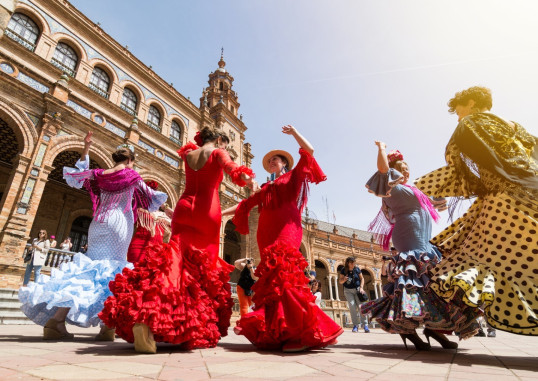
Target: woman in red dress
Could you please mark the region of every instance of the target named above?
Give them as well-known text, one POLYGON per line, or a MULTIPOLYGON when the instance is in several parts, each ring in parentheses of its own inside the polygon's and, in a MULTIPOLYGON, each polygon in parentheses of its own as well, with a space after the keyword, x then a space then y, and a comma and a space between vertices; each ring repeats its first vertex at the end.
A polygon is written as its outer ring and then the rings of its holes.
POLYGON ((136 352, 156 353, 155 341, 179 344, 186 349, 214 347, 222 336, 226 336, 230 321, 233 304, 229 282, 229 275, 233 268, 218 256, 221 218, 221 211, 218 189, 223 178, 223 170, 231 176, 233 182, 241 186, 248 184, 254 185, 252 169, 234 164, 225 149, 230 140, 223 132, 205 127, 195 138, 198 145, 189 143, 178 151, 185 164, 186 184, 184 192, 176 206, 172 220, 172 237, 169 244, 151 245, 144 251, 144 257, 133 270, 127 270, 117 275, 115 281, 109 283, 113 294, 105 303, 105 307, 99 316, 109 327, 116 327, 116 333, 128 342, 134 342, 136 352))
MULTIPOLYGON (((150 212, 146 209, 142 208, 137 208, 137 218, 135 226, 135 232, 130 243, 127 254, 127 262, 136 263, 143 259, 144 250, 148 245, 156 243, 168 242, 171 232, 170 228, 171 218, 173 211, 164 203, 158 211, 150 212)), ((152 189, 157 190, 159 184, 155 181, 145 181, 146 185, 152 189)))
POLYGON ((313 149, 309 142, 291 126, 284 126, 282 132, 293 136, 301 147, 299 151, 301 157, 295 168, 291 169, 293 165, 293 157, 285 151, 275 150, 265 155, 263 162, 264 168, 270 173, 273 180, 263 186, 260 191, 240 203, 238 207, 229 209, 224 213, 231 213, 235 210, 234 222, 239 233, 248 234, 248 212, 257 205, 260 213, 257 235, 261 261, 255 273, 259 278, 253 288, 254 311, 241 317, 234 330, 238 334, 245 335, 256 347, 264 349, 281 349, 286 352, 300 351, 310 348, 320 348, 334 343, 343 330, 315 304, 315 298, 308 286, 309 280, 303 273, 308 264, 299 250, 302 236, 301 213, 307 201, 309 182, 317 183, 327 180, 325 175, 312 155, 313 149))

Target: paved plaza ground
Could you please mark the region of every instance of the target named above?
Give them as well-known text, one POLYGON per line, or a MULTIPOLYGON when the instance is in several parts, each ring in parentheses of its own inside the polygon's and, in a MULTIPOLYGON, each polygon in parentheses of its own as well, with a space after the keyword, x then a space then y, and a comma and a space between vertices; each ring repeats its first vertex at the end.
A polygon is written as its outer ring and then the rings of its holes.
POLYGON ((538 338, 513 335, 498 331, 497 338, 474 338, 460 342, 459 350, 444 350, 436 343, 432 343, 433 350, 426 352, 405 349, 398 335, 391 335, 375 329, 369 334, 352 332, 348 329, 340 338, 338 344, 327 349, 297 354, 258 351, 245 339, 230 332, 229 336, 223 339, 217 348, 184 352, 173 346, 160 344, 157 355, 141 355, 134 352, 132 346, 120 339, 113 343, 100 343, 92 340, 98 328, 86 329, 70 327, 71 331, 76 334, 76 342, 44 342, 41 338, 41 327, 32 325, 26 326, 5 325, 0 327, 0 380, 183 380, 188 381, 212 379, 219 380, 324 380, 328 379, 409 381, 460 380, 487 381, 538 380, 538 338))

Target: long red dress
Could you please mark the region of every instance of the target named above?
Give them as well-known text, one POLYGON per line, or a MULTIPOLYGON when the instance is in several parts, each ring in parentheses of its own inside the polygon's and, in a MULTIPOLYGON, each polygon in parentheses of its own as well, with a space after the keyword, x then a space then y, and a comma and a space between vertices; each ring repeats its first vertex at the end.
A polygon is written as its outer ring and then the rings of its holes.
POLYGON ((319 348, 334 343, 336 338, 343 332, 342 328, 337 324, 315 304, 315 297, 310 290, 304 271, 308 264, 299 250, 302 237, 301 212, 307 200, 309 182, 318 183, 327 179, 314 157, 306 151, 300 148, 301 158, 294 169, 262 187, 261 191, 240 203, 233 220, 239 233, 248 234, 248 214, 253 207, 258 206, 260 212, 257 234, 257 239, 261 256, 261 261, 255 273, 259 279, 253 287, 254 312, 244 315, 238 322, 234 332, 246 336, 256 347, 264 349, 279 349, 287 343, 300 347, 319 348))
POLYGON ((180 344, 186 349, 214 347, 222 336, 226 336, 230 321, 233 304, 229 282, 229 275, 233 268, 218 256, 221 218, 221 211, 218 189, 223 177, 223 168, 231 177, 233 182, 241 186, 245 185, 240 175, 244 173, 253 176, 249 168, 235 164, 224 150, 216 149, 211 153, 205 165, 196 172, 187 165, 186 154, 200 147, 190 143, 178 151, 185 163, 186 185, 184 192, 176 206, 172 221, 172 237, 169 244, 151 245, 145 250, 145 258, 132 270, 125 270, 109 285, 113 294, 105 303, 105 307, 99 316, 108 327, 115 327, 117 334, 129 342, 134 342, 132 330, 135 323, 143 323, 148 325, 156 341, 180 344))
POLYGON ((138 217, 135 226, 136 229, 129 246, 127 254, 127 262, 136 263, 142 260, 144 256, 144 250, 148 245, 162 243, 164 238, 170 235, 170 220, 164 212, 155 212, 151 213, 142 208, 138 208, 137 213, 138 217))

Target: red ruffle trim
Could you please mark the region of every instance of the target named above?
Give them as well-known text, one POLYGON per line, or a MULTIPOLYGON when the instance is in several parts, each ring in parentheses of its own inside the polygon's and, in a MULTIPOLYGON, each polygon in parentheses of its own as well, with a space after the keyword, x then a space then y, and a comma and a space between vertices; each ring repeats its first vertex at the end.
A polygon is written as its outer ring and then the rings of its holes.
POLYGON ((306 160, 306 164, 303 170, 306 174, 307 180, 313 183, 317 184, 321 182, 326 181, 327 177, 324 173, 314 157, 307 151, 300 147, 299 151, 300 155, 306 160))
POLYGON ((239 203, 232 221, 235 226, 235 230, 241 234, 245 235, 249 234, 249 226, 248 222, 250 210, 246 201, 244 200, 239 203))
POLYGON ((246 336, 257 348, 270 349, 278 349, 289 342, 310 348, 320 348, 335 343, 335 339, 343 332, 342 328, 337 324, 315 304, 315 298, 308 286, 308 280, 304 273, 307 263, 303 256, 296 248, 284 243, 277 243, 263 250, 262 261, 255 272, 259 279, 253 287, 254 294, 253 298, 254 308, 253 312, 243 316, 238 322, 234 332, 246 336))
POLYGON ((154 335, 156 341, 179 344, 186 349, 215 347, 221 337, 226 336, 232 313, 233 304, 229 282, 229 274, 234 268, 220 258, 212 259, 208 252, 195 249, 187 249, 181 252, 177 240, 167 244, 151 245, 144 251, 145 259, 138 263, 134 269, 125 269, 109 285, 113 295, 106 300, 104 307, 99 316, 108 327, 115 327, 118 335, 130 343, 134 341, 132 330, 135 323, 147 324, 154 335))
POLYGON ((181 147, 177 152, 179 156, 183 158, 183 156, 187 154, 190 151, 200 148, 199 146, 192 142, 188 142, 188 143, 181 147))
POLYGON ((249 168, 245 166, 239 166, 235 168, 229 173, 233 182, 234 183, 242 187, 246 186, 246 182, 242 179, 242 174, 248 175, 250 177, 254 179, 255 175, 251 168, 249 168))

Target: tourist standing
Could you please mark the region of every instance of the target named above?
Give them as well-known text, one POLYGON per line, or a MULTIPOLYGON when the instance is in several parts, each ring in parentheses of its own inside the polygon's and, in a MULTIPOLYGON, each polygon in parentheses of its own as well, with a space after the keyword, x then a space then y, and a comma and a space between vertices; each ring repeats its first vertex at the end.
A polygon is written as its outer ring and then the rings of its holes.
POLYGON ((236 289, 239 302, 240 310, 240 315, 242 316, 248 313, 249 309, 252 304, 252 296, 253 292, 252 287, 258 279, 254 272, 255 269, 254 264, 254 260, 251 258, 243 258, 235 261, 234 265, 240 272, 240 277, 237 283, 236 289))
POLYGON ((354 257, 348 257, 345 262, 345 264, 339 274, 339 283, 343 285, 344 295, 347 301, 350 312, 353 325, 352 332, 357 333, 360 325, 360 321, 363 320, 364 333, 370 333, 367 316, 363 316, 360 311, 360 305, 367 300, 367 296, 364 290, 364 278, 359 267, 356 265, 354 257))
POLYGON ((41 229, 38 234, 38 237, 33 240, 31 248, 32 254, 30 259, 26 266, 23 283, 23 287, 26 287, 30 280, 32 271, 34 271, 34 279, 36 283, 39 279, 41 268, 45 263, 50 246, 50 242, 47 236, 47 230, 41 229))

